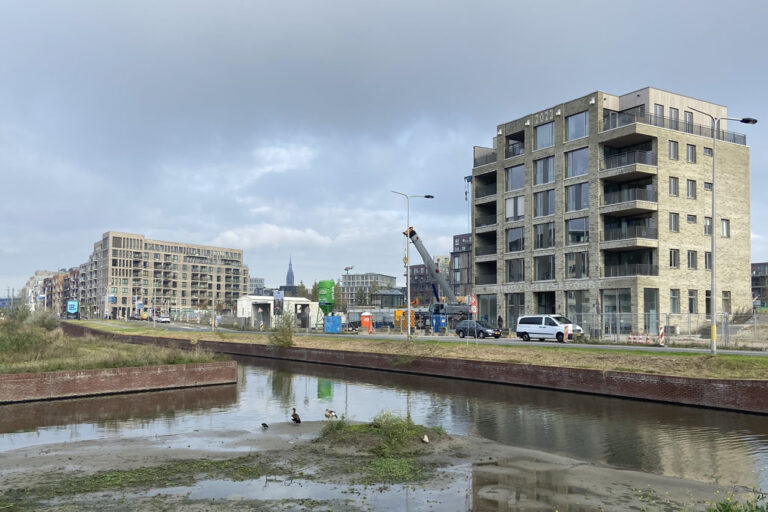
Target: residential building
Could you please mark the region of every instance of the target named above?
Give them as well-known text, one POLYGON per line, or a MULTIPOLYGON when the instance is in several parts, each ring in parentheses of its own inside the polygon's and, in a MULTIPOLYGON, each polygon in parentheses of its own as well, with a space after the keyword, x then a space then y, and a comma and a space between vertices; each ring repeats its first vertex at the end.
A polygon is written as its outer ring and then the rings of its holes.
MULTIPOLYGON (((396 285, 396 277, 387 275, 374 273, 362 273, 360 274, 342 274, 340 283, 341 293, 344 301, 349 308, 355 306, 355 296, 358 290, 362 289, 366 296, 369 297, 374 281, 376 284, 376 288, 381 289, 394 288, 396 285)), ((368 304, 359 304, 362 306, 368 304)))
POLYGON ((764 262, 760 263, 751 263, 751 287, 753 299, 759 299, 763 305, 768 302, 768 262, 764 262))
MULTIPOLYGON (((411 292, 411 300, 421 306, 429 304, 435 300, 435 291, 438 293, 442 301, 445 296, 445 291, 440 289, 439 285, 428 272, 425 264, 416 264, 409 267, 411 276, 410 282, 411 292)), ((437 266, 438 272, 442 274, 450 284, 450 264, 451 258, 448 256, 433 256, 433 260, 437 266)))
POLYGON ((37 270, 27 281, 21 291, 21 299, 23 303, 27 305, 31 312, 45 308, 43 284, 44 279, 56 274, 57 272, 37 270))
POLYGON ((88 262, 80 266, 82 288, 79 293, 83 301, 81 309, 86 315, 101 317, 108 313, 113 317, 124 318, 143 308, 152 308, 157 313, 177 313, 214 308, 218 311, 234 311, 238 297, 246 294, 249 283, 248 267, 243 264, 243 250, 203 245, 146 239, 145 235, 108 231, 96 242, 88 262))
POLYGON ((69 272, 63 269, 58 272, 50 276, 43 279, 43 306, 46 311, 51 311, 58 314, 63 314, 66 303, 66 299, 64 290, 65 284, 69 278, 69 272))
POLYGON ((250 277, 249 280, 248 295, 264 295, 265 287, 265 278, 257 277, 250 277))
POLYGON ((449 281, 453 289, 454 294, 458 297, 466 296, 472 294, 472 233, 467 233, 453 236, 453 249, 450 255, 450 269, 449 273, 450 277, 449 281))
POLYGON ((497 126, 493 148, 474 148, 473 189, 473 270, 481 317, 503 315, 505 325, 513 325, 522 313, 563 313, 604 333, 658 332, 661 315, 696 315, 693 320, 705 324, 710 308, 711 236, 717 237, 717 312, 751 308, 751 291, 747 285, 750 262, 749 153, 745 136, 729 131, 724 120, 717 135, 717 219, 711 220, 713 132, 710 118, 693 110, 697 109, 721 119, 728 116, 727 107, 650 87, 619 96, 597 91, 571 101, 554 105, 497 126))

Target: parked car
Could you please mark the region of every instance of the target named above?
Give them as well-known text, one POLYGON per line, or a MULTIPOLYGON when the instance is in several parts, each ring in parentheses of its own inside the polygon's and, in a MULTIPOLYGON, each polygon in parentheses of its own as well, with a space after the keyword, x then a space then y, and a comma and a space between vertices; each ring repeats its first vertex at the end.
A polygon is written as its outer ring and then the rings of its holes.
POLYGON ((562 315, 553 315, 543 314, 541 315, 527 315, 519 317, 516 328, 516 336, 526 341, 535 338, 541 340, 554 339, 560 342, 564 342, 568 340, 572 340, 575 335, 580 335, 584 332, 581 327, 562 315), (565 334, 566 328, 568 333, 566 340, 565 334))
POLYGON ((171 319, 167 316, 159 316, 156 320, 156 322, 161 323, 171 323, 171 319))
POLYGON ((501 335, 501 331, 499 329, 491 327, 481 321, 471 320, 462 320, 457 325, 455 331, 460 338, 464 338, 465 336, 476 337, 483 339, 483 338, 491 336, 498 339, 501 335))

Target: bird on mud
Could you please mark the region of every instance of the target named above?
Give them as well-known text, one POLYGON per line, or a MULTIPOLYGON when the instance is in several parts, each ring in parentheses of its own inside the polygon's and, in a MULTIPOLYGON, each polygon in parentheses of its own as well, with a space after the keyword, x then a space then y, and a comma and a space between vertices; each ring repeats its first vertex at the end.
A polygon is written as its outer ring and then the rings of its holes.
POLYGON ((337 413, 336 415, 335 411, 328 409, 325 410, 325 415, 326 419, 334 419, 338 418, 337 413))
POLYGON ((266 430, 267 429, 269 428, 268 424, 266 423, 261 423, 261 427, 266 430))
POLYGON ((299 416, 296 412, 296 410, 294 407, 293 410, 291 417, 291 420, 296 424, 300 424, 301 422, 301 420, 299 416))

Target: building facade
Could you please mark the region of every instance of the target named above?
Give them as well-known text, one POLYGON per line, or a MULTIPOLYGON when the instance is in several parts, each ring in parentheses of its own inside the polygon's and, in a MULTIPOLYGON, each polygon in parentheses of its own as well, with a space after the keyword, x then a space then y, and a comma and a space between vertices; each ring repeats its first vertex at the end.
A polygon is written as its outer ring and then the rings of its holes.
POLYGON ((716 236, 717 312, 751 309, 751 290, 747 287, 750 264, 749 152, 744 135, 728 131, 723 121, 717 134, 717 219, 711 219, 713 130, 710 118, 693 110, 698 109, 720 119, 728 115, 725 107, 650 87, 619 96, 597 91, 580 98, 552 106, 497 126, 493 148, 474 148, 473 189, 473 270, 481 317, 503 316, 505 325, 513 325, 522 313, 563 313, 603 334, 656 333, 662 319, 688 314, 703 324, 710 310, 711 236, 716 236))
POLYGON ((129 317, 140 309, 154 309, 155 314, 175 314, 187 311, 210 309, 235 311, 237 298, 246 294, 249 282, 248 267, 243 264, 243 250, 147 239, 143 235, 108 231, 94 246, 88 262, 80 266, 80 282, 81 312, 92 317, 110 316, 114 318, 129 317))
POLYGON ((43 283, 45 278, 49 277, 57 273, 56 272, 48 271, 36 271, 34 275, 29 278, 22 289, 21 294, 21 301, 32 311, 44 309, 45 305, 45 299, 43 283))
POLYGON ((450 256, 450 281, 454 294, 458 297, 466 296, 472 294, 472 233, 468 233, 453 236, 453 249, 450 256))
MULTIPOLYGON (((396 285, 396 277, 387 275, 374 273, 362 273, 360 274, 343 274, 341 277, 341 282, 340 286, 343 299, 348 307, 355 307, 355 296, 361 288, 366 297, 370 297, 371 288, 376 281, 376 288, 381 289, 394 288, 396 285)), ((368 304, 359 304, 362 306, 368 304)))
POLYGON ((249 277, 248 295, 264 295, 265 289, 265 278, 257 277, 249 277))
MULTIPOLYGON (((445 297, 445 292, 440 289, 439 285, 428 272, 424 264, 409 265, 410 273, 411 300, 414 304, 422 306, 429 304, 435 300, 435 290, 441 298, 445 297)), ((433 260, 437 266, 438 272, 444 276, 449 284, 451 283, 450 274, 450 266, 451 258, 448 256, 433 256, 433 260)))
POLYGON ((766 304, 768 301, 768 262, 764 262, 760 263, 751 263, 751 281, 752 299, 759 299, 761 304, 766 304))

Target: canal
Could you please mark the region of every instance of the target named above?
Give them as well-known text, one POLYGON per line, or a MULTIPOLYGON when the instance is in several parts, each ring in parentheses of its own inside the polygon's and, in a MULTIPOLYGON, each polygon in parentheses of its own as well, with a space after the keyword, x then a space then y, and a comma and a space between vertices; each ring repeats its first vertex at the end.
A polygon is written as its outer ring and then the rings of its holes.
MULTIPOLYGON (((322 420, 326 407, 357 421, 368 421, 384 410, 404 415, 409 412, 416 423, 442 427, 450 434, 478 436, 503 444, 560 455, 598 465, 719 484, 753 487, 768 491, 768 417, 755 415, 476 382, 300 363, 239 358, 239 383, 235 385, 0 406, 0 454, 19 448, 72 441, 139 437, 231 429, 257 430, 263 421, 270 424, 289 421, 291 407, 296 407, 304 420, 322 420)), ((204 437, 189 442, 205 443, 204 437)))

